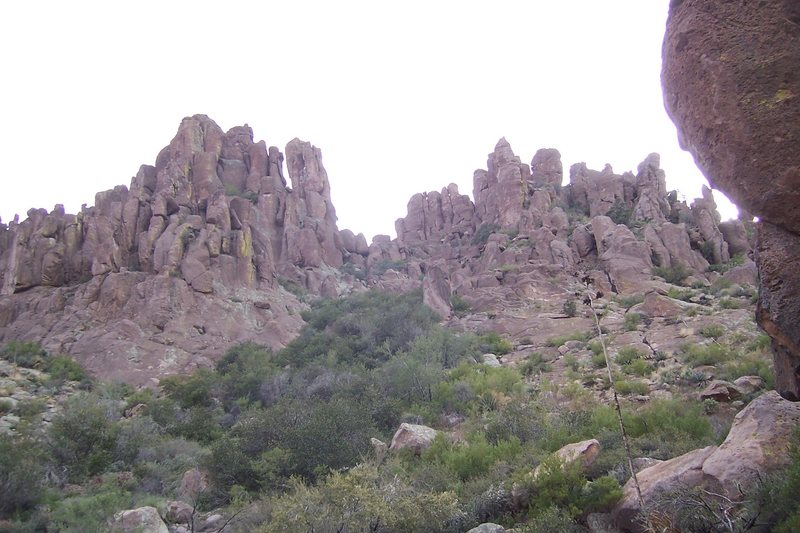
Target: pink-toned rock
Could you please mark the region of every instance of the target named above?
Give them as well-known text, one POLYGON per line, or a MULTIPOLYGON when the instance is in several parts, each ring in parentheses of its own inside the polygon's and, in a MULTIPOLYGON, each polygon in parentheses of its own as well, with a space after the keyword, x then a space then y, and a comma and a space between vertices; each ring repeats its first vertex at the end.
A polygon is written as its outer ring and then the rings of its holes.
POLYGON ((182 501, 176 501, 169 501, 167 504, 166 521, 172 524, 192 524, 195 513, 195 509, 190 505, 182 501))
POLYGON ((733 382, 734 386, 744 394, 751 394, 763 388, 765 384, 763 379, 759 376, 749 375, 751 376, 742 376, 738 378, 733 382))
POLYGON ((402 423, 394 435, 390 446, 390 450, 397 451, 395 450, 407 449, 411 450, 414 454, 419 455, 432 444, 436 436, 437 432, 432 428, 422 425, 402 423))
POLYGON ((452 310, 450 302, 451 290, 449 282, 444 272, 438 267, 434 266, 429 268, 425 273, 422 284, 423 296, 423 303, 435 311, 441 317, 446 320, 450 318, 452 314, 452 310))
POLYGON ((713 489, 719 490, 731 498, 739 499, 742 495, 742 491, 766 474, 784 466, 790 462, 789 449, 792 442, 792 436, 800 423, 800 404, 790 402, 782 398, 774 391, 769 391, 758 397, 736 415, 727 438, 703 464, 702 471, 707 480, 706 485, 713 489))
MULTIPOLYGON (((703 462, 716 450, 716 446, 709 446, 660 463, 645 469, 637 473, 637 478, 641 491, 642 497, 646 503, 666 492, 684 487, 698 486, 703 478, 703 462)), ((637 520, 640 509, 640 504, 632 477, 623 487, 623 497, 616 505, 612 511, 615 522, 621 530, 635 532, 645 532, 644 526, 637 520)))
MULTIPOLYGON (((600 442, 595 439, 591 439, 575 443, 568 444, 562 447, 553 454, 566 465, 580 460, 582 470, 588 469, 596 460, 601 450, 600 442)), ((540 471, 540 465, 533 472, 534 479, 538 476, 540 471)))
POLYGON ((714 380, 699 394, 700 400, 704 400, 711 399, 720 402, 728 402, 736 400, 740 398, 743 393, 733 384, 723 380, 714 380))
POLYGON ((194 501, 201 494, 208 489, 209 485, 208 475, 204 472, 197 468, 192 468, 184 473, 181 479, 180 492, 182 497, 190 501, 194 501))
POLYGON ((112 526, 112 531, 120 533, 169 533, 168 528, 161 518, 156 508, 147 506, 130 510, 120 511, 114 515, 114 522, 112 526))

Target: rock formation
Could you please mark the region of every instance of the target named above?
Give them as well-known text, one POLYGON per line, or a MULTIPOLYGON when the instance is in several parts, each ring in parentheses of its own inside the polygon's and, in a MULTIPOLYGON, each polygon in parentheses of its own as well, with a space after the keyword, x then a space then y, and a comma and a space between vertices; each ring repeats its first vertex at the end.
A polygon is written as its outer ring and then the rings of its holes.
POLYGON ((568 295, 570 274, 589 273, 598 288, 609 292, 645 292, 660 280, 653 278, 653 267, 684 269, 687 275, 704 277, 710 262, 726 262, 732 247, 742 254, 750 250, 746 232, 731 223, 724 232, 709 190, 690 207, 668 191, 657 153, 648 155, 635 173, 616 174, 609 166, 598 172, 582 164, 572 165, 568 184, 562 184, 563 166, 557 149, 538 150, 528 166, 502 138, 487 159, 487 169, 474 172, 474 202, 453 184, 434 192, 413 195, 406 216, 396 221, 397 239, 378 234, 369 245, 363 235, 339 229, 320 150, 295 138, 283 152, 255 140, 249 126, 235 127, 225 133, 210 118, 200 115, 184 119, 173 141, 159 153, 154 166, 142 165, 129 187, 121 186, 96 194, 95 205, 71 216, 59 205, 52 211, 30 209, 27 219, 0 226, 0 341, 16 339, 39 341, 51 352, 71 355, 98 376, 142 384, 155 377, 209 365, 233 343, 249 340, 281 348, 301 327, 299 294, 327 297, 372 287, 401 292, 422 288, 424 301, 444 319, 454 318, 453 300, 491 314, 516 307, 522 298, 568 295))
MULTIPOLYGON (((785 398, 800 399, 800 275, 794 266, 800 257, 800 74, 800 5, 794 0, 768 0, 763 2, 675 0, 671 2, 663 50, 663 83, 666 108, 678 128, 679 139, 683 147, 690 151, 710 182, 724 192, 747 212, 759 218, 757 257, 760 279, 759 324, 771 335, 779 391, 785 398)), ((739 230, 724 226, 719 229, 731 249, 739 250, 738 239, 739 230)), ((712 253, 724 255, 724 249, 715 245, 712 253)))
POLYGON ((287 145, 285 159, 292 188, 288 187, 283 172, 284 154, 260 141, 255 143, 250 127, 236 127, 225 133, 210 118, 200 115, 184 119, 171 143, 159 153, 154 166, 143 165, 128 187, 122 186, 96 194, 95 205, 71 216, 59 205, 50 214, 42 209, 30 209, 26 221, 0 226, 0 339, 24 338, 43 342, 51 351, 70 353, 94 371, 112 377, 143 381, 147 375, 179 371, 204 362, 235 340, 257 339, 278 347, 292 338, 301 322, 291 313, 298 301, 280 288, 279 280, 313 289, 317 294, 337 295, 337 284, 325 268, 342 266, 343 256, 367 252, 363 235, 350 237, 364 246, 343 247, 320 150, 296 138, 287 145))
MULTIPOLYGON (((741 500, 751 487, 766 475, 783 467, 790 461, 788 451, 792 442, 792 436, 800 420, 800 405, 784 400, 773 390, 758 397, 737 414, 727 437, 721 445, 696 450, 640 471, 637 475, 645 505, 650 504, 664 494, 674 490, 700 487, 735 501, 741 500)), ((632 478, 624 487, 624 495, 613 511, 618 526, 624 531, 643 531, 642 525, 636 522, 640 507, 632 478)))

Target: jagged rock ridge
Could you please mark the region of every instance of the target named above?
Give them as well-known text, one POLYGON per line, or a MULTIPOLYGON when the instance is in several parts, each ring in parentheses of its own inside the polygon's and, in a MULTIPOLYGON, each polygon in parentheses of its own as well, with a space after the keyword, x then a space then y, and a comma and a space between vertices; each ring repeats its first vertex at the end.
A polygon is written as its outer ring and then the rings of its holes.
POLYGON ((397 239, 378 234, 369 246, 363 235, 339 229, 320 150, 295 138, 284 151, 255 141, 249 126, 236 127, 225 133, 207 116, 185 118, 172 142, 159 153, 155 166, 143 165, 130 184, 97 194, 94 206, 70 216, 59 205, 51 212, 33 208, 25 221, 0 226, 0 340, 21 339, 41 341, 51 351, 71 354, 98 375, 136 382, 209 364, 232 343, 251 339, 277 347, 292 339, 302 322, 297 311, 304 305, 283 286, 329 297, 372 286, 399 292, 422 287, 425 301, 445 318, 451 318, 451 297, 455 293, 490 315, 515 307, 523 298, 564 297, 569 293, 568 274, 587 272, 606 293, 648 290, 662 282, 652 279, 652 266, 681 267, 707 284, 709 262, 726 262, 734 248, 739 254, 750 250, 744 223, 736 221, 721 224, 709 189, 690 206, 668 193, 657 153, 649 155, 635 173, 615 174, 609 166, 598 172, 578 163, 570 168, 570 183, 562 186, 563 168, 558 150, 540 149, 527 166, 502 138, 488 158, 487 169, 474 172, 474 202, 452 184, 441 190, 412 196, 407 215, 396 222, 397 239), (283 175, 284 162, 292 187, 283 175))

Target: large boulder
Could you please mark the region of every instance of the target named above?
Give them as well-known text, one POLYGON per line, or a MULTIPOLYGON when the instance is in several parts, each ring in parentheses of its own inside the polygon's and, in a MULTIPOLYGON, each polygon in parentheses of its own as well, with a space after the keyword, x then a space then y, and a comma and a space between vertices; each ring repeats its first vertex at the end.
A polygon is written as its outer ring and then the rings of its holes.
MULTIPOLYGON (((699 487, 734 500, 740 500, 751 486, 766 475, 787 465, 790 460, 789 450, 792 436, 800 423, 800 404, 787 401, 773 390, 758 397, 736 415, 730 431, 724 442, 718 447, 713 446, 693 451, 643 470, 637 474, 643 501, 648 505, 665 493, 676 490, 699 487)), ((636 520, 641 507, 632 478, 623 486, 623 497, 613 510, 613 514, 619 527, 626 531, 644 531, 642 524, 636 520)))
POLYGON ((402 423, 394 435, 390 446, 390 450, 397 451, 395 450, 407 449, 411 450, 414 454, 419 455, 432 444, 437 434, 436 430, 427 426, 407 423, 402 423))
POLYGON ((727 438, 703 464, 703 471, 706 487, 720 491, 731 498, 739 498, 744 490, 766 474, 775 471, 789 463, 789 450, 793 434, 800 424, 800 405, 783 400, 775 391, 769 391, 755 399, 744 409, 737 414, 727 438))
MULTIPOLYGON (((642 498, 646 504, 664 493, 688 486, 696 486, 701 483, 703 476, 702 467, 705 460, 717 449, 713 446, 709 446, 657 464, 637 473, 637 479, 640 487, 642 498)), ((623 486, 623 496, 612 511, 615 521, 622 531, 644 531, 643 525, 639 522, 640 504, 635 485, 632 479, 623 486)))
POLYGON ((136 509, 120 511, 114 515, 114 519, 112 531, 116 533, 169 533, 167 526, 161 518, 156 508, 148 506, 136 508, 136 509))
MULTIPOLYGON (((775 359, 777 390, 786 398, 800 400, 800 333, 798 307, 800 299, 800 272, 794 266, 800 254, 800 71, 800 4, 794 0, 767 0, 760 2, 732 2, 725 0, 675 0, 671 3, 664 42, 662 79, 666 109, 677 126, 681 146, 690 151, 712 185, 725 192, 737 205, 758 218, 757 261, 760 277, 759 323, 770 335, 775 359)), ((743 243, 730 240, 735 249, 743 249, 743 243)))
MULTIPOLYGON (((594 438, 587 440, 568 444, 557 450, 554 454, 563 464, 570 464, 579 461, 582 469, 585 470, 591 466, 597 458, 601 450, 600 442, 594 438)), ((537 466, 533 473, 535 479, 539 474, 541 468, 537 466)))

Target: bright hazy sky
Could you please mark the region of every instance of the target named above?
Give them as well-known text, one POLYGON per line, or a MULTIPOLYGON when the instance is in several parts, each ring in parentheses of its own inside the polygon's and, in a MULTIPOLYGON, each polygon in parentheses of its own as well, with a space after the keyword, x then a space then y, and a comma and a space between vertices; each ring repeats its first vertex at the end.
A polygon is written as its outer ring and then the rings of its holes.
MULTIPOLYGON (((95 192, 128 183, 142 163, 153 164, 158 151, 172 139, 182 118, 202 112, 226 129, 248 122, 258 139, 282 149, 295 136, 321 147, 341 230, 394 235, 394 220, 405 215, 408 199, 416 192, 439 190, 452 181, 471 196, 473 170, 485 167, 487 155, 503 135, 527 164, 539 147, 559 148, 565 168, 581 160, 599 171, 608 162, 617 173, 634 169, 651 152, 660 152, 668 186, 694 199, 705 181, 688 154, 679 150, 675 128, 664 111, 660 85, 660 54, 669 0, 372 1, 154 1, 116 2, 69 1, 5 2, 0 10, 1 129, 0 216, 4 222, 34 206, 52 209, 57 202, 76 213, 84 202, 92 206, 95 192)), ((722 217, 736 216, 728 206, 722 217)))

